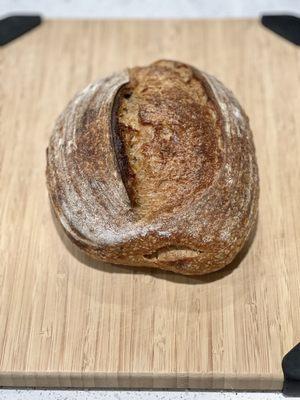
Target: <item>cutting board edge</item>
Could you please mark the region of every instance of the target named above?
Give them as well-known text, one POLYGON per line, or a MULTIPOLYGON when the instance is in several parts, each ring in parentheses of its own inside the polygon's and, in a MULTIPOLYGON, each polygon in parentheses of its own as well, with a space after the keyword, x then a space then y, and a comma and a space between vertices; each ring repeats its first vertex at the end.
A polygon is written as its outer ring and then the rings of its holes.
POLYGON ((247 373, 238 375, 234 374, 214 374, 210 373, 206 374, 198 373, 128 373, 124 372, 120 373, 90 372, 60 372, 56 371, 42 372, 2 371, 0 374, 0 387, 19 387, 60 388, 118 388, 123 389, 127 388, 154 389, 180 389, 223 390, 248 390, 252 391, 257 390, 275 391, 282 390, 283 380, 283 375, 260 375, 247 373))

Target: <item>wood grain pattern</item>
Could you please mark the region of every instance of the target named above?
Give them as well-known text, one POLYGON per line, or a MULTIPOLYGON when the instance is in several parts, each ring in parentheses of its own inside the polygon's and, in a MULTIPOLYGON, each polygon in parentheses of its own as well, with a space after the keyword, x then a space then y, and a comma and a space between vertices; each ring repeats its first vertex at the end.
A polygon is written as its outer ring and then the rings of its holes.
POLYGON ((0 385, 16 386, 139 387, 171 387, 261 389, 280 389, 282 384, 281 361, 283 355, 300 339, 300 237, 299 210, 300 138, 295 127, 300 126, 299 49, 262 28, 256 21, 196 21, 93 21, 50 21, 1 50, 1 80, 0 215, 1 219, 0 310, 0 385), (233 90, 249 115, 256 145, 261 183, 259 224, 252 247, 239 263, 208 277, 186 277, 159 271, 138 271, 123 267, 110 266, 87 260, 65 240, 63 244, 52 219, 45 182, 45 150, 54 121, 71 97, 91 81, 127 66, 147 64, 158 58, 178 59, 214 74, 233 90))

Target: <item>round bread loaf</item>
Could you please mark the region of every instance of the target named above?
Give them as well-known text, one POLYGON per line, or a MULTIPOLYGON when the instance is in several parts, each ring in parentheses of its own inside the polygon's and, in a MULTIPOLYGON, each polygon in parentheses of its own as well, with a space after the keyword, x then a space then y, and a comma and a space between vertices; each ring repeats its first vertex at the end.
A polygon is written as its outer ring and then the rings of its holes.
POLYGON ((258 205, 258 172, 252 135, 246 115, 232 93, 215 78, 188 65, 173 61, 162 60, 145 67, 132 68, 91 84, 74 98, 57 120, 47 151, 47 183, 52 206, 59 221, 70 238, 86 253, 94 258, 116 264, 159 268, 183 274, 203 274, 220 269, 232 261, 246 241, 256 220, 258 205))

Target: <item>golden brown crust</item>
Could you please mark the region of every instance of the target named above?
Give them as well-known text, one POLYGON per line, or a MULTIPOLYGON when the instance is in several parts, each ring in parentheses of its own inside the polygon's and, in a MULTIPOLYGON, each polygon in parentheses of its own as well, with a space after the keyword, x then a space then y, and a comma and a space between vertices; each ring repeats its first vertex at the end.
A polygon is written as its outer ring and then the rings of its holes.
POLYGON ((91 85, 76 97, 57 121, 47 153, 47 182, 51 201, 57 216, 70 238, 92 257, 113 263, 166 269, 185 274, 202 274, 222 268, 229 263, 243 246, 256 220, 258 200, 258 173, 252 136, 247 117, 232 93, 213 77, 181 63, 170 61, 159 61, 147 67, 134 68, 91 85))
POLYGON ((219 148, 222 140, 217 112, 213 103, 207 96, 200 80, 195 77, 191 68, 178 63, 161 62, 142 68, 135 68, 130 71, 130 83, 121 90, 120 95, 118 114, 117 133, 123 145, 121 157, 126 158, 126 175, 123 179, 139 217, 149 220, 166 213, 178 212, 184 202, 201 194, 204 190, 210 186, 221 165, 223 155, 219 148))

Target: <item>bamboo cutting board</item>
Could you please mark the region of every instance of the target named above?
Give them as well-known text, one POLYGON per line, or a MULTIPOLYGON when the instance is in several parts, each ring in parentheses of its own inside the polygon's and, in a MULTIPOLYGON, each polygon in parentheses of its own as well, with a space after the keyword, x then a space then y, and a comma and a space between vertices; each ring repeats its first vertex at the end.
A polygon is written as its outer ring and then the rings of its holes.
POLYGON ((1 50, 1 104, 0 191, 1 239, 0 292, 0 385, 10 386, 89 387, 124 387, 280 389, 282 385, 281 359, 300 339, 300 184, 300 135, 296 128, 300 126, 299 49, 261 27, 257 21, 195 21, 49 21, 1 50), (62 241, 52 219, 45 184, 45 151, 54 121, 72 96, 90 82, 127 66, 146 64, 159 58, 174 58, 190 63, 215 75, 234 91, 249 115, 256 145, 261 185, 259 224, 251 249, 229 268, 207 277, 186 277, 159 271, 139 270, 96 263, 85 258, 66 241, 62 241))

